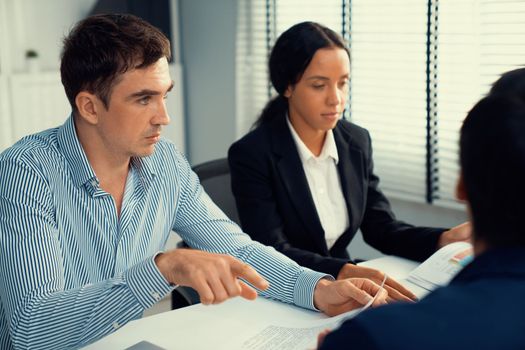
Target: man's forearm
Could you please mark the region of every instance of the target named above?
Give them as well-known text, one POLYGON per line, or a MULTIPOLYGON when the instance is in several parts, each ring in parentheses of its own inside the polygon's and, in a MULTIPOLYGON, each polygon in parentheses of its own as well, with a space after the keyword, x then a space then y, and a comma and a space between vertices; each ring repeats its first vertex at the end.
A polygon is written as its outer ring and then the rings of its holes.
POLYGON ((86 345, 116 330, 128 322, 141 316, 145 308, 150 306, 162 298, 171 287, 159 288, 158 283, 149 281, 141 277, 150 273, 150 263, 146 262, 135 266, 118 277, 75 289, 51 292, 39 297, 33 297, 31 301, 20 300, 10 318, 11 339, 15 348, 44 348, 48 349, 75 348, 86 345))

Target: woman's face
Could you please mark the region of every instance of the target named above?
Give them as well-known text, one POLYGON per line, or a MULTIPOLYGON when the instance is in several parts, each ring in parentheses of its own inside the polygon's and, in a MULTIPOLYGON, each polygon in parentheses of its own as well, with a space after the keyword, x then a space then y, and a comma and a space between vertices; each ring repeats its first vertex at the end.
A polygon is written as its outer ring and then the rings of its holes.
POLYGON ((350 63, 346 50, 339 48, 324 48, 317 51, 298 82, 293 86, 288 87, 284 94, 289 100, 289 118, 299 136, 304 139, 319 133, 325 133, 330 129, 334 128, 345 107, 348 91, 348 83, 350 71, 350 63))

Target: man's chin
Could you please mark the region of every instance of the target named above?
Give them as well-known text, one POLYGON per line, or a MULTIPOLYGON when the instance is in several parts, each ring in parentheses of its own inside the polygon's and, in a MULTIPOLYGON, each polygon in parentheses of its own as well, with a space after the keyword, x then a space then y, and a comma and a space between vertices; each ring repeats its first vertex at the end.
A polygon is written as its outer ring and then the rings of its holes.
POLYGON ((138 152, 134 155, 134 157, 138 157, 140 158, 147 157, 153 154, 155 150, 155 145, 149 145, 149 146, 138 152))

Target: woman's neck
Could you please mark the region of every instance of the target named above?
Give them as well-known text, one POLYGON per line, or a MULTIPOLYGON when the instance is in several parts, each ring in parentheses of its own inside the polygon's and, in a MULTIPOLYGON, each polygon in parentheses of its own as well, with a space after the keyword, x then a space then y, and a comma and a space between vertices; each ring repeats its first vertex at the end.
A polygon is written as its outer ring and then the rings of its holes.
POLYGON ((322 130, 317 130, 312 128, 301 120, 297 118, 297 119, 289 118, 290 122, 295 131, 301 140, 305 145, 316 157, 320 155, 322 151, 326 137, 328 131, 322 130))

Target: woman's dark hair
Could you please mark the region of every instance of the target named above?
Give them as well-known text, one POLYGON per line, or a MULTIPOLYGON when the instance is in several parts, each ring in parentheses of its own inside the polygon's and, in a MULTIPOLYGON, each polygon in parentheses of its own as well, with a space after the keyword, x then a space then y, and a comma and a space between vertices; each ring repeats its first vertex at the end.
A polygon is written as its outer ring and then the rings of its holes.
POLYGON ((271 52, 269 59, 269 72, 271 83, 279 95, 268 102, 257 121, 254 124, 254 128, 262 124, 279 117, 284 116, 288 108, 288 101, 284 94, 288 87, 296 84, 301 78, 304 72, 310 63, 317 50, 324 48, 340 48, 345 50, 350 55, 342 37, 332 30, 320 24, 313 22, 303 22, 293 26, 279 36, 271 52))
POLYGON ((82 91, 88 91, 100 98, 106 108, 108 108, 112 89, 119 80, 120 76, 128 70, 148 67, 163 57, 170 58, 170 45, 168 40, 161 31, 145 21, 135 16, 127 14, 104 14, 89 17, 79 22, 65 39, 61 57, 61 78, 67 97, 74 111, 78 110, 74 101, 78 93, 82 91))

